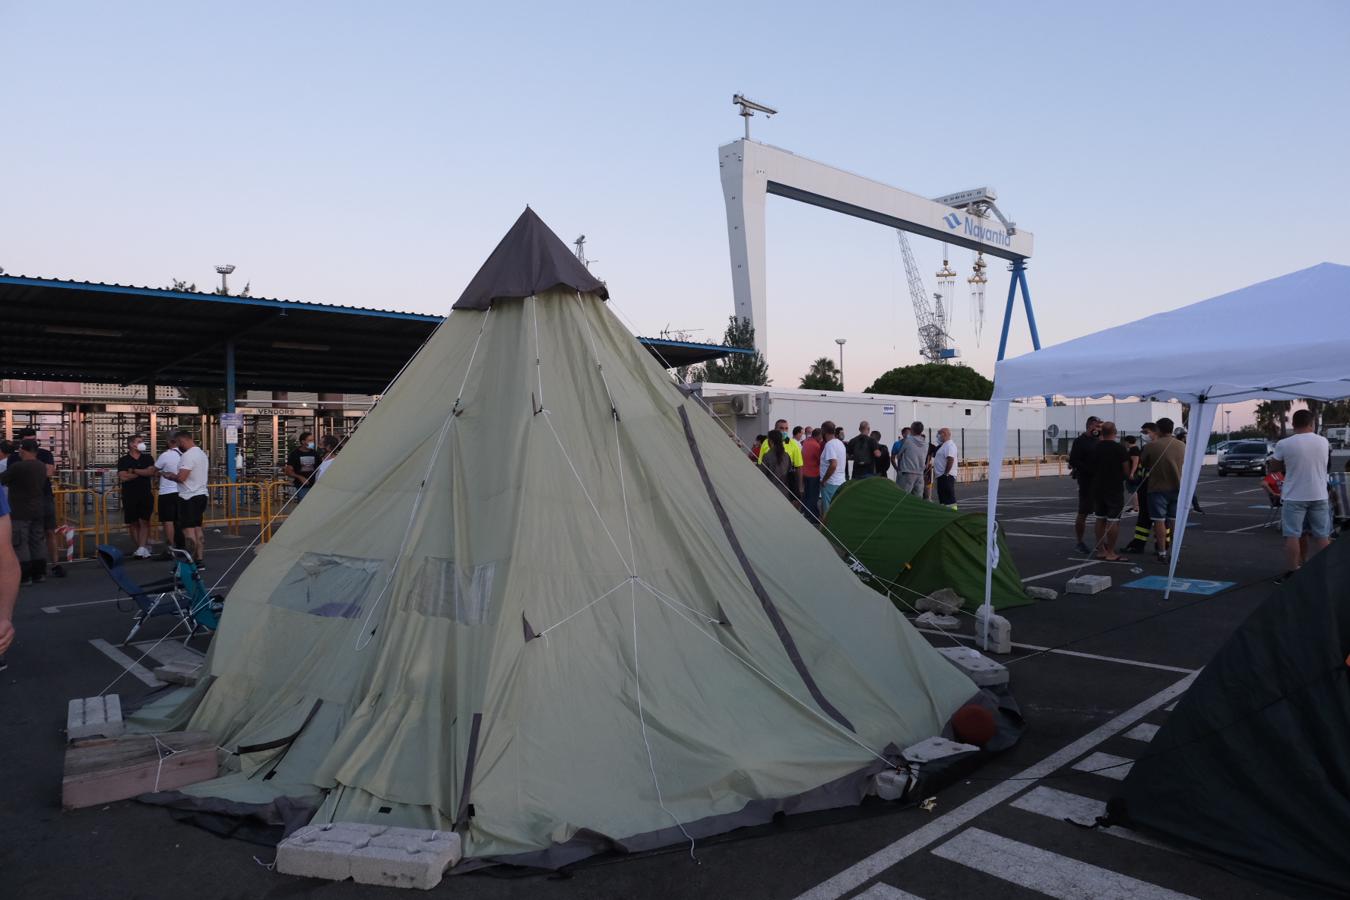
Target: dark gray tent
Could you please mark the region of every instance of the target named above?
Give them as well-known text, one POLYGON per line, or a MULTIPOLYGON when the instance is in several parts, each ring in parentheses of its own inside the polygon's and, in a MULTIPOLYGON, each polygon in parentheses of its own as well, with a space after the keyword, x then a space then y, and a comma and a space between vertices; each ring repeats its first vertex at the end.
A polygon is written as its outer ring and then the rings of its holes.
POLYGON ((1350 541, 1342 537, 1264 601, 1197 678, 1151 744, 1150 753, 1134 764, 1110 810, 1109 821, 1165 836, 1242 873, 1269 881, 1295 896, 1350 896, 1350 541))
POLYGON ((544 293, 558 287, 569 288, 578 293, 593 293, 603 299, 609 299, 607 289, 528 206, 482 265, 452 308, 456 310, 487 310, 496 299, 520 299, 544 293))

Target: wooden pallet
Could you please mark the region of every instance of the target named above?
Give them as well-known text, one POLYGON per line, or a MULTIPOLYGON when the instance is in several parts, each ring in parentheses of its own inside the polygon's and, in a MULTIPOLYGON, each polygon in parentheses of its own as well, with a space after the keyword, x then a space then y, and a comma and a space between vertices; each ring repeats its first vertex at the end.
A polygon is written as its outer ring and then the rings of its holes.
POLYGON ((147 792, 171 790, 213 778, 219 773, 215 741, 206 732, 172 732, 155 735, 128 735, 113 739, 84 741, 67 749, 62 786, 62 806, 68 809, 81 808, 131 798, 147 792))

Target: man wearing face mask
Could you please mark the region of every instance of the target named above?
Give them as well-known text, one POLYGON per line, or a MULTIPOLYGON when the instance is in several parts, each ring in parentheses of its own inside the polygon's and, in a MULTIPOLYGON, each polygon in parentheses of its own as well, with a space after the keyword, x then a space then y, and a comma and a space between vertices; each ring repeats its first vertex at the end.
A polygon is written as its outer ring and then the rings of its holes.
MULTIPOLYGON (((790 461, 793 469, 800 470, 804 463, 801 444, 792 438, 789 428, 789 422, 785 419, 780 419, 775 422, 775 428, 783 438, 783 447, 790 461)), ((762 443, 758 456, 758 461, 762 464, 766 453, 770 448, 770 442, 766 440, 762 443)))
POLYGON ((128 452, 118 460, 117 470, 121 488, 124 521, 136 549, 133 554, 136 558, 149 558, 150 518, 154 508, 152 489, 152 478, 156 472, 154 460, 148 454, 144 436, 134 435, 128 439, 128 452))
POLYGON ((296 445, 289 455, 284 471, 286 475, 292 479, 296 489, 295 502, 302 500, 307 493, 322 457, 316 447, 313 432, 303 431, 298 437, 296 445))

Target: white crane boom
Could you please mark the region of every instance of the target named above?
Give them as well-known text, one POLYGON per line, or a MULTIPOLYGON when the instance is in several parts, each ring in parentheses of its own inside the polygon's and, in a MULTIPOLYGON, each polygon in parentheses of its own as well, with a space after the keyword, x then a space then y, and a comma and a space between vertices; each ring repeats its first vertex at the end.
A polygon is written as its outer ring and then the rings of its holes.
POLYGON ((896 232, 901 250, 918 329, 921 356, 929 363, 944 363, 958 354, 950 346, 950 336, 947 332, 945 312, 941 295, 935 295, 936 306, 930 303, 905 232, 897 228, 896 232))

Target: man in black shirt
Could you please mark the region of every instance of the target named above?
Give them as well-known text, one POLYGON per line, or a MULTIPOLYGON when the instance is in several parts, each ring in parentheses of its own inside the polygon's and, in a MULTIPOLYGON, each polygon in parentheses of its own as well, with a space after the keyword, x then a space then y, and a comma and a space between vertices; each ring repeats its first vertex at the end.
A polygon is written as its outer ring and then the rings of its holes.
POLYGON ((317 450, 312 431, 302 431, 298 437, 296 445, 289 455, 285 468, 285 474, 292 478, 296 491, 294 500, 298 502, 304 498, 312 483, 312 479, 322 459, 322 454, 317 450))
POLYGON ((1068 460, 1072 477, 1077 481, 1078 491, 1077 512, 1074 525, 1077 551, 1084 554, 1091 552, 1084 542, 1087 516, 1093 511, 1093 494, 1092 490, 1093 472, 1092 456, 1099 437, 1100 419, 1094 416, 1089 416, 1085 424, 1085 430, 1072 443, 1068 460))
POLYGON ((859 433, 847 442, 848 457, 852 466, 850 479, 859 479, 870 477, 873 473, 873 461, 876 442, 872 438, 869 422, 864 421, 859 424, 859 433))
POLYGON ((1124 560, 1115 551, 1120 519, 1124 505, 1124 485, 1133 465, 1128 451, 1117 439, 1117 429, 1113 422, 1100 423, 1099 440, 1093 449, 1091 479, 1096 540, 1096 557, 1110 561, 1124 560))
POLYGON ((0 474, 0 489, 8 489, 8 498, 12 511, 12 543, 21 567, 23 586, 45 581, 46 557, 43 522, 48 479, 46 465, 38 459, 38 444, 32 436, 21 439, 19 451, 11 457, 6 470, 0 474))
MULTIPOLYGON (((44 490, 42 525, 45 535, 48 559, 52 562, 50 573, 55 577, 65 577, 65 572, 62 566, 55 562, 59 559, 56 532, 56 515, 55 500, 51 480, 56 474, 55 458, 49 450, 41 448, 35 429, 30 427, 21 430, 19 434, 19 443, 31 439, 37 445, 36 459, 46 467, 47 479, 44 490)), ((17 448, 10 458, 11 465, 20 459, 20 454, 17 448)))
POLYGON ((154 508, 154 499, 151 489, 153 477, 156 471, 154 461, 145 451, 148 449, 143 436, 134 434, 127 442, 128 452, 117 461, 118 478, 121 485, 124 522, 136 548, 133 555, 138 558, 149 558, 150 518, 154 508))

